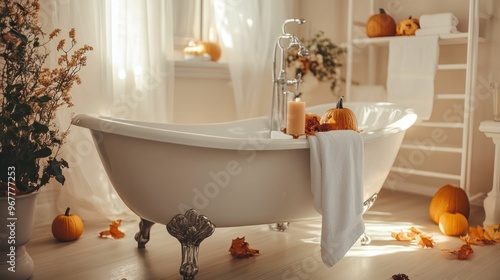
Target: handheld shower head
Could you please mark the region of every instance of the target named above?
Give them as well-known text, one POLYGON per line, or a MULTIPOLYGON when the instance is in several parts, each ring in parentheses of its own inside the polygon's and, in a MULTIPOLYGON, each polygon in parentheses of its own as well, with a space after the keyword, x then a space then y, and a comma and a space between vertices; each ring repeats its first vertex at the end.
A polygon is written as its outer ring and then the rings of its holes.
POLYGON ((299 48, 298 55, 301 57, 305 57, 309 56, 310 53, 308 49, 302 45, 300 43, 299 48))
POLYGON ((300 48, 302 45, 298 38, 296 36, 292 35, 288 48, 291 49, 289 48, 293 48, 295 47, 300 48))
POLYGON ((295 35, 292 35, 289 45, 287 49, 289 50, 293 48, 297 48, 298 49, 298 53, 297 54, 301 57, 305 57, 309 55, 309 51, 300 41, 295 35))

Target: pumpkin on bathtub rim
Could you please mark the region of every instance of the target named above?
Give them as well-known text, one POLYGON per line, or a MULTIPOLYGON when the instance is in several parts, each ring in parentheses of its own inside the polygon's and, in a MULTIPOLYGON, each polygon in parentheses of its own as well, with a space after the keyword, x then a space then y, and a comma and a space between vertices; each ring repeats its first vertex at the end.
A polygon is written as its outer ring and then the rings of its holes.
POLYGON ((366 33, 368 37, 379 37, 392 36, 396 35, 396 24, 394 20, 390 15, 386 13, 384 9, 380 8, 378 14, 371 15, 366 24, 366 33))
POLYGON ((353 130, 359 132, 358 128, 358 124, 356 116, 352 110, 343 106, 343 95, 337 103, 336 107, 331 109, 327 110, 321 118, 320 123, 323 124, 329 124, 330 130, 353 130))
POLYGON ((443 186, 436 192, 432 198, 430 203, 429 210, 430 217, 434 223, 439 224, 439 220, 442 214, 446 212, 453 213, 460 213, 468 219, 470 210, 470 205, 467 194, 463 189, 448 184, 443 186))

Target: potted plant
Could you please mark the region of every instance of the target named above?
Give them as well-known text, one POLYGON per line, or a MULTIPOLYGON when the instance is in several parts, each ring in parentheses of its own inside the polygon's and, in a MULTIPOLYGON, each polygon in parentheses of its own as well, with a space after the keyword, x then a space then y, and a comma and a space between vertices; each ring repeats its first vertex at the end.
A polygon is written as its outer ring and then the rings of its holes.
MULTIPOLYGON (((31 236, 31 229, 20 230, 19 225, 33 218, 19 218, 21 211, 26 208, 34 210, 34 206, 22 206, 24 197, 29 197, 34 205, 37 191, 53 179, 64 185, 63 169, 68 167, 68 163, 60 157, 59 151, 69 130, 61 131, 56 123, 56 113, 59 107, 72 106, 70 91, 74 84, 80 84, 78 73, 87 63, 86 53, 93 48, 86 45, 76 50, 75 29, 69 31, 69 40, 61 39, 56 46, 59 56, 57 60, 58 66, 52 69, 45 66, 50 54, 49 45, 55 41, 62 30, 56 29, 47 35, 42 30, 38 20, 40 5, 38 0, 0 0, 0 175, 0 211, 9 218, 18 218, 12 221, 16 231, 11 231, 4 226, 0 227, 0 237, 9 236, 14 232, 17 239, 21 233, 29 232, 31 236)), ((24 250, 19 250, 21 246, 18 241, 14 249, 20 252, 15 259, 27 259, 20 255, 24 250)), ((2 245, 0 249, 4 250, 5 240, 0 240, 2 245)), ((2 251, 0 259, 7 255, 2 251)), ((3 258, 0 265, 5 265, 3 258)), ((13 276, 8 273, 8 279, 13 276)), ((2 215, 2 222, 6 221, 2 215)), ((2 269, 2 273, 9 270, 2 269)))
POLYGON ((73 51, 76 41, 74 28, 69 33, 69 43, 64 39, 60 40, 57 49, 61 54, 58 59, 58 67, 50 69, 44 65, 49 55, 48 44, 59 35, 61 29, 56 29, 49 34, 48 39, 44 41, 45 35, 38 24, 38 17, 40 6, 38 0, 18 0, 14 1, 2 0, 0 8, 0 91, 1 97, 0 126, 0 179, 3 189, 1 195, 6 195, 5 189, 11 181, 7 171, 15 167, 15 194, 24 194, 36 191, 48 183, 54 177, 59 183, 64 184, 62 169, 68 167, 68 163, 63 159, 58 157, 58 152, 68 131, 61 132, 56 124, 55 116, 58 108, 64 106, 72 106, 70 91, 73 85, 81 82, 77 72, 86 65, 86 52, 93 48, 88 45, 73 51))
POLYGON ((335 44, 328 38, 324 37, 324 31, 318 31, 313 37, 303 41, 306 48, 310 51, 310 55, 306 57, 300 57, 295 49, 287 55, 287 65, 295 70, 295 75, 300 74, 304 77, 305 76, 311 74, 320 82, 330 82, 330 88, 333 92, 337 88, 339 80, 341 80, 339 71, 342 66, 341 57, 346 53, 346 49, 335 44))

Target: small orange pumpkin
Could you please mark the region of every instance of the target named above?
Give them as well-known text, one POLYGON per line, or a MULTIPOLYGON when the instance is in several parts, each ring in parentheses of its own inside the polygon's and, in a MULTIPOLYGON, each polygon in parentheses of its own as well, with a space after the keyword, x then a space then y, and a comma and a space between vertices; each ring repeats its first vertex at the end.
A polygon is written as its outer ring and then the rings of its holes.
POLYGON ((210 56, 211 61, 217 61, 220 59, 221 55, 221 49, 220 47, 217 43, 213 42, 204 41, 200 41, 196 44, 203 46, 204 52, 210 56))
POLYGON ((439 221, 439 228, 443 234, 452 236, 456 236, 464 234, 468 228, 468 222, 466 217, 460 213, 454 213, 445 212, 440 216, 439 221))
POLYGON ((391 16, 386 13, 384 9, 380 9, 379 14, 375 14, 371 16, 368 20, 366 24, 366 33, 368 37, 377 37, 392 36, 396 35, 396 24, 394 20, 391 16))
POLYGON ((403 20, 399 22, 396 28, 396 35, 401 36, 408 36, 415 35, 416 30, 420 28, 419 21, 417 18, 412 18, 411 16, 407 19, 403 20))
POLYGON ((463 189, 448 184, 441 187, 435 194, 431 200, 429 210, 430 218, 438 225, 440 217, 443 213, 448 212, 453 214, 456 213, 460 213, 468 219, 470 210, 470 204, 467 195, 463 189))
POLYGON ((358 132, 358 124, 356 116, 353 111, 348 108, 343 108, 343 96, 337 103, 336 108, 329 109, 321 118, 320 123, 325 125, 325 123, 330 124, 330 130, 353 130, 358 132))
POLYGON ((52 233, 55 238, 60 241, 71 241, 75 240, 79 238, 83 232, 83 222, 79 216, 74 214, 69 214, 70 208, 68 207, 65 212, 65 214, 61 214, 56 217, 53 221, 52 226, 52 233))

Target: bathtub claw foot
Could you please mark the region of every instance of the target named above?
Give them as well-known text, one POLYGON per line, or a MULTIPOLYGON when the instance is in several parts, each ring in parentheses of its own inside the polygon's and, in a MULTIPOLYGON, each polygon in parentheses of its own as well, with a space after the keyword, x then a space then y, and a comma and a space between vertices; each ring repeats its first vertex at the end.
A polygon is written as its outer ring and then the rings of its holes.
POLYGON ((371 237, 365 232, 361 235, 360 240, 361 245, 369 245, 371 242, 371 237))
POLYGON ((197 211, 193 209, 187 211, 184 215, 180 214, 175 216, 167 225, 167 231, 173 236, 178 239, 181 244, 182 254, 182 261, 179 272, 183 277, 184 280, 192 280, 198 272, 198 256, 200 243, 206 238, 212 235, 215 229, 215 225, 204 215, 199 215, 197 211))
POLYGON ((374 193, 370 198, 363 203, 363 213, 365 213, 372 207, 376 200, 378 196, 378 193, 374 193))
POLYGON ((283 222, 281 223, 277 223, 269 224, 270 229, 277 231, 284 232, 288 230, 290 223, 288 222, 283 222))
POLYGON ((141 220, 139 223, 139 230, 140 231, 135 234, 135 240, 137 241, 138 247, 139 248, 145 248, 146 243, 149 241, 150 237, 150 232, 151 228, 155 223, 145 219, 141 218, 141 220))

